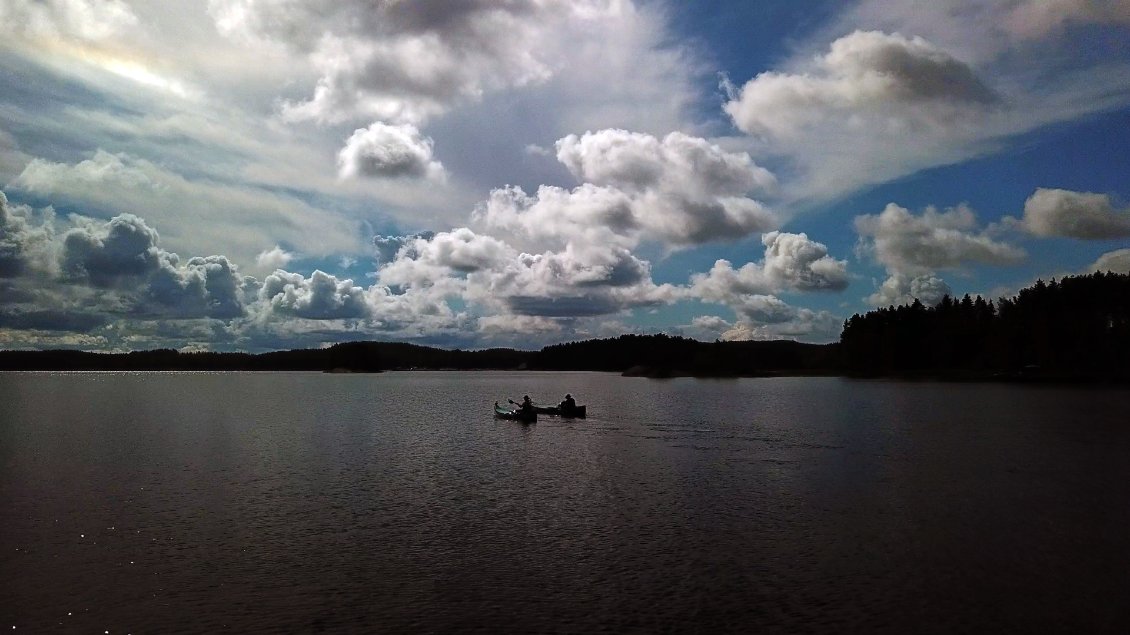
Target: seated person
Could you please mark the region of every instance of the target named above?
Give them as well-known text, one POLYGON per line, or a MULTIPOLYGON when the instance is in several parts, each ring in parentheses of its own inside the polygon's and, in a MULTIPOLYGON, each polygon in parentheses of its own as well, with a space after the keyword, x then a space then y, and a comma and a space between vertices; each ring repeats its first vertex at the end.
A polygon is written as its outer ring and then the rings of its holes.
POLYGON ((572 410, 576 408, 576 403, 574 399, 570 394, 566 394, 565 398, 559 406, 561 410, 566 411, 572 410))

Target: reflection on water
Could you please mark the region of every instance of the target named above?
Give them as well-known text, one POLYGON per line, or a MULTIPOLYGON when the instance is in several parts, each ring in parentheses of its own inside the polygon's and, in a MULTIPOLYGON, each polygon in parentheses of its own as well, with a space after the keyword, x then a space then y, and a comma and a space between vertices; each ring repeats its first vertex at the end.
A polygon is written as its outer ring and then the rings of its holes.
POLYGON ((204 632, 541 631, 574 632, 917 631, 1127 632, 1130 626, 1124 599, 1130 584, 1130 400, 1127 391, 850 381, 826 378, 657 381, 587 373, 419 373, 374 375, 128 373, 2 374, 0 383, 0 618, 24 632, 204 632), (537 401, 557 401, 567 392, 590 406, 586 421, 543 417, 531 427, 492 418, 492 402, 529 394, 537 401))

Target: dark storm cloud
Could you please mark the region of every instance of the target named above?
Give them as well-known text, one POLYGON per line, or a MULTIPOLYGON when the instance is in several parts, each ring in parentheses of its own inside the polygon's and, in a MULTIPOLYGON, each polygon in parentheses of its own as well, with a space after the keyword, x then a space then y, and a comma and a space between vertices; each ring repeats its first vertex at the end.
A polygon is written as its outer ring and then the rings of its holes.
POLYGON ((159 312, 178 317, 208 317, 220 319, 228 319, 242 316, 245 311, 243 300, 245 281, 238 273, 234 264, 224 256, 192 257, 182 266, 165 264, 156 270, 150 278, 146 296, 160 307, 159 312))
POLYGON ((141 219, 131 214, 124 214, 114 218, 104 225, 91 225, 70 230, 63 235, 63 248, 60 262, 62 274, 69 279, 86 280, 97 287, 111 287, 121 283, 123 279, 141 277, 154 271, 160 266, 162 254, 157 248, 158 234, 141 219))
MULTIPOLYGON (((104 223, 77 217, 77 225, 59 235, 54 234, 54 217, 46 217, 40 225, 32 225, 25 216, 14 215, 5 198, 0 197, 0 278, 12 278, 11 288, 26 296, 34 289, 39 289, 18 314, 9 311, 7 322, 12 325, 51 319, 50 311, 69 309, 76 302, 112 314, 125 313, 135 317, 196 318, 233 318, 244 314, 249 280, 239 275, 235 266, 224 256, 196 257, 182 263, 178 255, 160 249, 158 233, 137 216, 124 213, 104 223)), ((10 309, 21 301, 9 294, 3 302, 10 309)))
POLYGON ((11 309, 0 307, 0 328, 8 328, 22 330, 34 330, 88 333, 108 323, 108 317, 101 314, 70 310, 48 309, 35 309, 31 310, 11 309))
POLYGON ((618 257, 613 263, 602 268, 603 275, 589 279, 578 277, 574 283, 579 287, 625 287, 635 285, 650 279, 650 267, 647 263, 636 258, 627 249, 614 255, 618 257))
POLYGON ((617 312, 623 308, 621 304, 607 297, 595 295, 584 295, 568 297, 514 296, 505 299, 511 312, 520 315, 548 317, 579 317, 605 315, 617 312))
POLYGON ((63 277, 71 281, 88 282, 98 288, 118 288, 128 293, 136 291, 133 312, 140 315, 160 315, 179 318, 211 317, 225 319, 244 314, 244 281, 234 265, 224 256, 195 257, 182 264, 178 255, 159 249, 159 235, 141 219, 129 214, 122 214, 103 224, 92 224, 72 229, 64 234, 60 265, 63 277))

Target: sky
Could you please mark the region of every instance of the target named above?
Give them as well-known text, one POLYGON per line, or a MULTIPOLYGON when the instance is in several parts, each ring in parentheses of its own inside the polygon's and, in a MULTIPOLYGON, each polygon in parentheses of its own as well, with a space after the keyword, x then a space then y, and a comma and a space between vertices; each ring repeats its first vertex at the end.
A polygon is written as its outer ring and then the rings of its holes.
POLYGON ((633 333, 664 333, 700 339, 835 341, 850 315, 918 299, 930 305, 946 294, 1004 298, 1039 279, 1130 268, 1130 0, 792 0, 675 2, 634 0, 2 0, 0 12, 0 348, 120 351, 157 348, 260 351, 315 347, 351 340, 405 341, 450 348, 522 347, 633 333))

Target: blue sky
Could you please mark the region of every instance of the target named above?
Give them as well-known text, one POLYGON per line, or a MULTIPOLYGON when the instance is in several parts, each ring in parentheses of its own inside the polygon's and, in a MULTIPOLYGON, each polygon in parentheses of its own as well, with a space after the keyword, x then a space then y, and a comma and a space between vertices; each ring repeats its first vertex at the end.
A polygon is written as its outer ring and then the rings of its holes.
POLYGON ((918 298, 930 304, 946 293, 1003 297, 1036 280, 1103 269, 1130 273, 1130 0, 896 0, 666 3, 661 1, 296 0, 8 0, 0 15, 0 348, 271 350, 362 339, 413 341, 451 347, 522 347, 631 332, 662 332, 699 338, 833 341, 850 314, 918 298))

